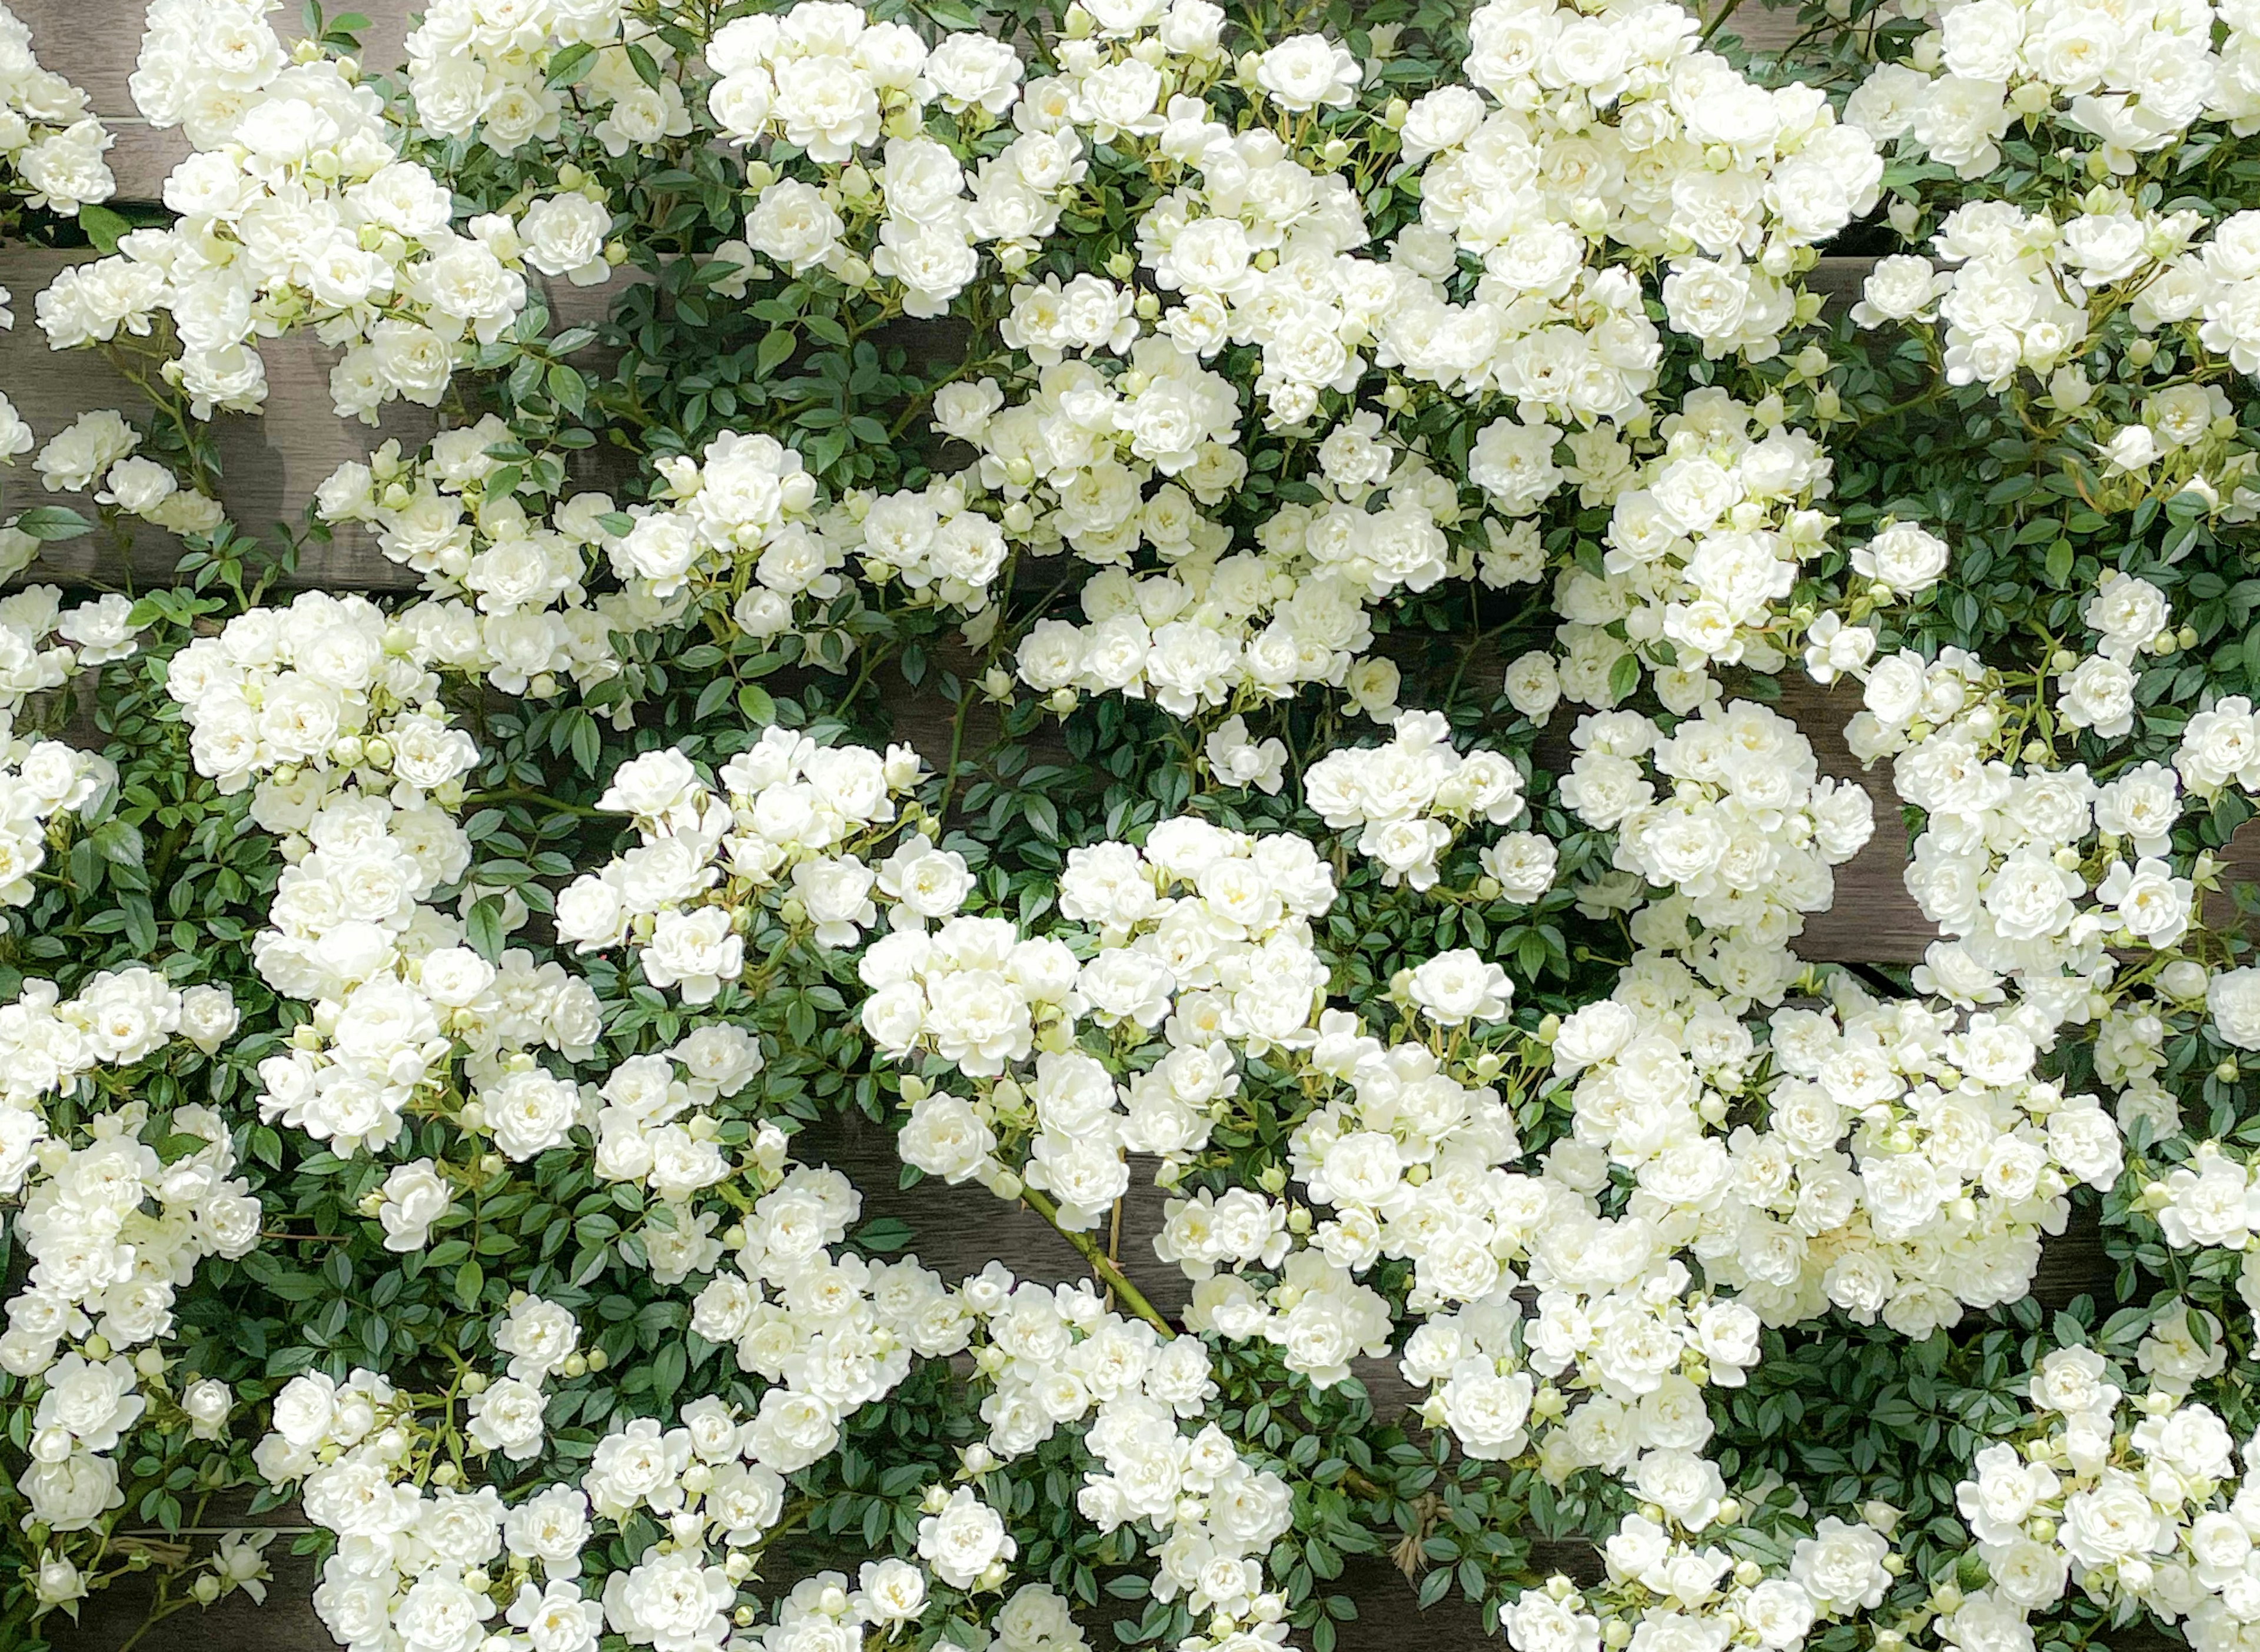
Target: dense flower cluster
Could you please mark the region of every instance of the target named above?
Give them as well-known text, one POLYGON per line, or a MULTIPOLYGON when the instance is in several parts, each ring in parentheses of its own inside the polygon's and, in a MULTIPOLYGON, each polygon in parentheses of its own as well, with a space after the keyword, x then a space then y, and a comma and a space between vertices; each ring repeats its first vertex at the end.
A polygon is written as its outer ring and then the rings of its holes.
POLYGON ((1094 1227, 1129 1184, 1126 1149, 1181 1162, 1206 1145, 1212 1126, 1239 1087, 1234 1047, 1255 1055, 1307 1045, 1327 976, 1312 947, 1311 922, 1333 905, 1332 873, 1305 839, 1225 832, 1190 816, 1151 827, 1142 847, 1110 841, 1072 850, 1059 881, 1059 914, 1079 929, 1077 948, 1057 934, 1024 937, 1005 919, 955 916, 933 932, 905 927, 870 946, 857 968, 869 991, 860 1018, 880 1051, 899 1061, 922 1050, 976 1083, 973 1103, 938 1088, 918 1094, 898 1145, 907 1162, 955 1182, 976 1175, 1010 1196, 1028 1186, 1046 1194, 1069 1230, 1094 1227), (1074 1045, 1087 1026, 1130 1055, 1123 1079, 1074 1045), (1013 1141, 1017 1175, 997 1159, 1000 1128, 1013 1141))
MULTIPOLYGON (((154 1614, 265 1581, 257 1541, 229 1539, 176 1596, 202 1498, 258 1482, 315 1528, 321 1620, 354 1652, 848 1652, 888 1644, 1078 1652, 1112 1600, 1122 1643, 1202 1652, 1334 1646, 1344 1558, 1390 1549, 1428 1606, 1456 1589, 1518 1652, 2097 1644, 2145 1610, 2208 1652, 2260 1641, 2259 1524, 2236 1471, 2260 1287, 2249 1055, 2260 1049, 2260 969, 2226 885, 2260 785, 2260 598, 2238 535, 2260 510, 2260 215, 2235 196, 2260 118, 2254 8, 1978 0, 1809 18, 1827 62, 1741 53, 1672 0, 1498 0, 1318 25, 1198 0, 962 6, 433 0, 389 73, 318 7, 287 46, 262 0, 153 0, 131 90, 150 125, 185 134, 161 228, 85 213, 95 245, 36 300, 49 345, 97 349, 148 401, 38 436, 0 397, 0 459, 93 504, 107 551, 187 540, 174 585, 0 603, 0 1192, 24 1265, 0 1342, 3 1640, 134 1568, 161 1571, 154 1614), (227 520, 211 418, 267 401, 264 345, 310 332, 340 418, 445 410, 334 470, 271 542, 227 520), (1877 822, 1814 719, 1838 683, 1854 759, 1891 764, 1927 950, 1916 968, 1801 958, 1877 822), (2120 1274, 2112 1302, 2034 1303, 2042 1243, 2089 1207, 2120 1274), (1806 287, 1825 245, 1857 222, 1898 239, 1843 319, 1806 287), (905 1221, 991 1198, 1059 1255, 1006 1268, 983 1237, 905 1221), (415 590, 333 593, 299 557, 367 539, 415 590), (1533 1528, 1594 1545, 1584 1585, 1528 1563, 1533 1528), (619 275, 554 336, 542 280, 594 289, 619 275), (868 1130, 896 1204, 848 1178, 868 1130)), ((107 196, 106 134, 0 8, 0 194, 66 213, 107 196)), ((0 569, 92 525, 42 500, 0 526, 0 569)))
POLYGON ((2061 1230, 2071 1184, 2113 1185, 2122 1162, 2117 1131, 2092 1097, 2066 1097, 2036 1070, 2046 1026, 2030 1012, 1971 1015, 1910 1002, 1879 1004, 1838 975, 1829 1011, 1784 1008, 1769 1018, 1763 1048, 1708 995, 1658 1003, 1660 981, 1567 1018, 1554 1047, 1557 1070, 1577 1075, 1577 1135, 1635 1173, 1634 1210, 1693 1248, 1710 1278, 1730 1284, 1771 1323, 1790 1323, 1837 1308, 1918 1337, 1958 1319, 1962 1308, 2014 1300, 2028 1289, 2042 1233, 2061 1230))
MULTIPOLYGON (((1310 767, 1304 778, 1307 801, 1330 828, 1341 832, 1357 827, 1357 850, 1383 867, 1384 881, 1421 890, 1434 885, 1439 856, 1478 818, 1493 826, 1511 825, 1523 812, 1522 777, 1511 761, 1498 753, 1478 750, 1463 755, 1452 748, 1446 720, 1433 713, 1406 712, 1396 719, 1393 740, 1378 747, 1335 750, 1310 767)), ((1552 846, 1534 834, 1523 833, 1492 845, 1484 861, 1514 897, 1527 900, 1541 892, 1552 878, 1552 846)))
POLYGON ((2088 6, 2061 0, 2030 5, 1992 0, 1983 6, 1924 7, 1908 61, 1880 64, 1854 95, 1846 118, 1882 142, 1893 141, 1975 180, 1995 168, 2013 122, 2039 121, 2097 151, 2109 173, 2131 174, 2142 155, 2168 147, 2200 122, 2219 121, 2247 132, 2260 116, 2260 92, 2254 77, 2260 42, 2242 6, 2223 7, 2226 38, 2215 45, 2213 11, 2154 4, 2103 23, 2088 6))
POLYGON ((21 906, 33 898, 35 876, 47 860, 51 834, 70 817, 91 817, 115 797, 116 768, 105 758, 63 741, 14 733, 17 716, 32 697, 61 688, 75 674, 134 652, 133 628, 126 622, 131 605, 121 597, 107 597, 63 612, 57 588, 39 584, 20 590, 0 600, 0 906, 21 906))
POLYGON ((0 179, 0 191, 29 205, 74 217, 82 204, 106 202, 115 192, 116 183, 104 157, 115 139, 92 114, 86 94, 63 76, 41 67, 34 57, 31 29, 11 11, 0 6, 0 160, 4 160, 8 175, 0 179))
POLYGON ((1740 1503, 1717 1498, 1718 1507, 1688 1514, 1629 1515, 1606 1543, 1606 1580, 1582 1591, 1563 1576, 1526 1591, 1501 1614, 1501 1626, 1514 1652, 1564 1652, 1606 1643, 1673 1649, 1719 1646, 1746 1632, 1760 1648, 1784 1649, 1799 1648, 1813 1627, 1830 1620, 1854 1618, 1880 1604, 1892 1576, 1888 1536, 1869 1526, 1822 1518, 1815 1535, 1798 1539, 1786 1576, 1768 1576, 1764 1566, 1714 1541, 1698 1543, 1697 1537, 1741 1517, 1740 1503))
POLYGON ((719 796, 678 751, 648 752, 619 769, 599 806, 633 817, 644 843, 560 893, 557 933, 583 953, 632 942, 648 983, 676 990, 686 1005, 705 1005, 744 971, 747 932, 758 906, 782 912, 789 899, 819 947, 851 947, 878 918, 877 898, 887 899, 894 922, 913 927, 954 912, 971 883, 962 856, 938 848, 899 816, 898 803, 917 785, 923 766, 912 748, 823 747, 806 736, 775 727, 719 769, 719 796), (863 859, 890 838, 900 840, 876 867, 863 859))
POLYGON ((165 370, 202 416, 214 408, 255 411, 267 398, 266 371, 254 340, 304 325, 347 352, 331 375, 337 413, 375 423, 376 408, 396 397, 436 406, 470 344, 490 341, 516 319, 526 299, 519 227, 508 214, 486 214, 458 235, 448 189, 423 167, 400 159, 377 94, 333 58, 294 61, 267 20, 262 0, 161 0, 152 7, 132 90, 141 112, 158 128, 183 127, 197 151, 166 180, 165 201, 180 219, 172 228, 133 231, 120 240, 118 255, 68 269, 38 298, 39 321, 54 349, 147 333, 161 311, 182 348, 165 370), (216 48, 227 67, 221 82, 200 69, 216 48))
POLYGON ((1802 929, 1803 914, 1827 911, 1834 897, 1830 868, 1848 861, 1868 841, 1873 827, 1870 799, 1858 786, 1820 776, 1810 743, 1793 724, 1762 704, 1709 703, 1665 735, 1653 720, 1634 711, 1582 717, 1571 739, 1577 753, 1561 785, 1562 801, 1587 825, 1615 834, 1613 865, 1636 881, 1624 898, 1639 902, 1641 886, 1669 892, 1643 905, 1631 926, 1642 956, 1677 959, 1733 1000, 1777 1003, 1801 969, 1788 944, 1802 929), (1646 775, 1649 768, 1673 788, 1665 798, 1646 775))
POLYGON ((181 991, 146 968, 97 974, 76 997, 61 1000, 51 982, 32 982, 0 1011, 0 1195, 17 1205, 11 1230, 31 1262, 23 1286, 7 1301, 0 1370, 41 1384, 27 1464, 16 1484, 35 1518, 57 1533, 87 1529, 124 1501, 117 1453, 153 1396, 205 1439, 215 1438, 232 1403, 224 1384, 198 1383, 175 1396, 154 1380, 163 1370, 124 1352, 158 1341, 172 1331, 175 1298, 205 1256, 242 1257, 258 1243, 262 1211, 237 1169, 226 1117, 201 1104, 174 1107, 165 1128, 197 1146, 163 1160, 140 1136, 150 1113, 141 1100, 92 1113, 75 1129, 54 1127, 45 1105, 91 1091, 99 1070, 135 1069, 177 1037, 210 1056, 235 1032, 239 1017, 225 987, 199 986, 181 991))
MULTIPOLYGON (((681 87, 670 75, 676 54, 662 32, 627 15, 619 0, 549 0, 492 14, 470 0, 445 0, 426 8, 405 39, 409 90, 419 124, 446 139, 473 136, 491 149, 509 154, 533 142, 560 144, 568 120, 614 156, 688 134, 692 128, 681 87), (551 82, 552 66, 568 51, 582 67, 569 90, 551 82), (643 54, 654 72, 647 78, 629 47, 643 54)), ((527 215, 529 240, 538 235, 535 213, 527 215)), ((569 273, 541 264, 547 275, 569 273)))
POLYGON ((1956 1610, 1990 1634, 2015 1636, 2028 1616, 2052 1606, 2073 1586, 2101 1599, 2142 1604, 2206 1651, 2242 1646, 2255 1620, 2254 1502, 2238 1463, 2251 1468, 2252 1442, 2239 1445, 2219 1414, 2188 1393, 2193 1382, 2220 1371, 2219 1323, 2178 1305, 2159 1318, 2138 1350, 2143 1391, 2128 1394, 2122 1373, 2094 1349, 2076 1346, 2050 1352, 2030 1376, 2031 1421, 2013 1440, 1981 1450, 1956 1495, 1989 1574, 1988 1586, 1966 1596, 1956 1610))

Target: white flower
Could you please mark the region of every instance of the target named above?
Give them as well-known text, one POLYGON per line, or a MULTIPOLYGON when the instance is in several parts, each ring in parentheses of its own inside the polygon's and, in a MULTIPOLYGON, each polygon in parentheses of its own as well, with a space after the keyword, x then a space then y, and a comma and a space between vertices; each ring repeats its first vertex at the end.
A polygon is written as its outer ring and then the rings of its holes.
POLYGON ((1883 1563, 1891 1548, 1886 1539, 1864 1525, 1849 1525, 1833 1517, 1824 1517, 1815 1527, 1815 1536, 1797 1542, 1792 1563, 1792 1577, 1820 1610, 1842 1616, 1878 1606, 1891 1579, 1883 1563))
POLYGON ((381 1191, 381 1205, 376 1213, 383 1229, 386 1248, 404 1252, 423 1248, 432 1224, 447 1212, 451 1198, 448 1185, 430 1159, 418 1159, 396 1167, 387 1175, 381 1191))
POLYGON ((1409 990, 1413 1002, 1438 1026, 1455 1026, 1472 1021, 1496 1021, 1505 1017, 1513 990, 1502 967, 1463 948, 1440 954, 1412 971, 1409 990))
POLYGON ((2225 1042, 2239 1049, 2260 1050, 2260 967, 2248 967, 2214 974, 2206 986, 2206 1003, 2214 1031, 2225 1042))
POLYGON ((528 262, 546 275, 566 276, 576 287, 594 284, 604 280, 610 268, 604 254, 604 242, 611 225, 611 210, 581 194, 561 193, 536 200, 526 208, 518 228, 528 262))
POLYGON ((979 1500, 970 1487, 959 1486, 938 1512, 919 1520, 918 1552, 941 1581, 957 1589, 981 1587, 983 1576, 997 1563, 1011 1560, 1017 1553, 1017 1544, 1005 1532, 1000 1517, 979 1500))
POLYGON ((1893 523, 1852 553, 1853 568, 1866 579, 1888 586, 1898 596, 1912 596, 1933 586, 1946 571, 1952 557, 1947 542, 1913 523, 1893 523))

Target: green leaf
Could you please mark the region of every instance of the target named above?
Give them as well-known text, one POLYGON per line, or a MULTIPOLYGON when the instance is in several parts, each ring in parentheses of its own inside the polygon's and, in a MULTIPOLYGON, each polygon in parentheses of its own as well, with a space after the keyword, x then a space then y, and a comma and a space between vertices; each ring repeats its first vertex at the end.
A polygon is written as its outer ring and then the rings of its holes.
POLYGON ((571 735, 571 747, 576 762, 583 774, 592 775, 596 773, 602 749, 602 735, 593 718, 586 711, 576 711, 571 735))
POLYGON ((554 90, 576 83, 594 67, 596 48, 586 43, 577 43, 553 55, 546 79, 546 85, 554 90))
POLYGON ((866 1248, 884 1254, 902 1249, 912 1239, 912 1231, 906 1221, 898 1217, 882 1217, 865 1224, 852 1235, 857 1244, 866 1248))
POLYGON ((559 405, 576 417, 579 417, 585 410, 587 400, 587 386, 583 375, 571 366, 560 362, 551 365, 547 374, 547 384, 550 394, 559 405))
POLYGON ((756 374, 766 378, 790 360, 798 347, 798 335, 790 328, 777 328, 766 333, 756 349, 756 374))
POLYGON ((91 531, 93 524, 77 511, 68 507, 57 505, 39 505, 21 512, 11 526, 35 540, 48 542, 65 540, 81 536, 91 531))
POLYGON ((501 922, 503 905, 501 896, 484 896, 474 904, 465 920, 465 939, 472 948, 490 962, 498 962, 504 947, 504 936, 501 922))
POLYGON ((1635 655, 1628 654, 1619 658, 1611 668, 1609 687, 1613 701, 1620 702, 1632 695, 1637 687, 1640 678, 1639 662, 1635 655))
POLYGON ((106 255, 115 254, 121 238, 132 228, 131 222, 120 214, 104 206, 96 204, 86 204, 80 206, 76 219, 97 250, 106 255))

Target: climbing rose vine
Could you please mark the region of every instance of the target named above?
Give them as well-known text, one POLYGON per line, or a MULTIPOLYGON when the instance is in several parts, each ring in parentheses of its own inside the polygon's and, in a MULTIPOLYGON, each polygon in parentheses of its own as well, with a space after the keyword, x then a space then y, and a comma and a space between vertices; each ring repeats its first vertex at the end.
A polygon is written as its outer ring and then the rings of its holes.
POLYGON ((2260 11, 2243 1, 1830 0, 1764 52, 1676 1, 430 0, 393 64, 364 56, 365 18, 241 0, 152 0, 130 90, 141 120, 186 149, 154 202, 121 199, 102 122, 0 8, 0 231, 63 256, 20 323, 138 399, 38 430, 0 397, 0 1197, 6 1244, 0 1627, 8 1646, 69 1645, 85 1598, 126 1577, 147 1618, 294 1586, 350 1652, 1333 1651, 1401 1570, 1406 1614, 1454 1598, 1516 1652, 2037 1652, 2160 1627, 2202 1652, 2260 1648, 2260 971, 2232 840, 2260 794, 2260 11), (273 524, 236 519, 212 420, 304 416, 261 348, 294 335, 320 362, 346 460, 273 524), (1916 962, 1834 962, 1812 928, 1879 854, 1929 932, 1916 962), (2046 1247, 2078 1226, 2106 1271, 2051 1296, 2046 1247))

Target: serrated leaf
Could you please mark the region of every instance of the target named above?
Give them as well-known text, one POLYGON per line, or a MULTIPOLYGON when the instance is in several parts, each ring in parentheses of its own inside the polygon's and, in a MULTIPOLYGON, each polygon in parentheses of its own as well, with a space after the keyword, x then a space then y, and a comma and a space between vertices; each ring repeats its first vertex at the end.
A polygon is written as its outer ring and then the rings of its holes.
POLYGON ((595 47, 586 43, 576 43, 552 57, 545 84, 553 90, 575 84, 594 67, 595 47))
POLYGON ((59 505, 39 505, 22 511, 11 524, 18 531, 44 542, 61 541, 78 537, 91 531, 93 524, 74 509, 59 505))

